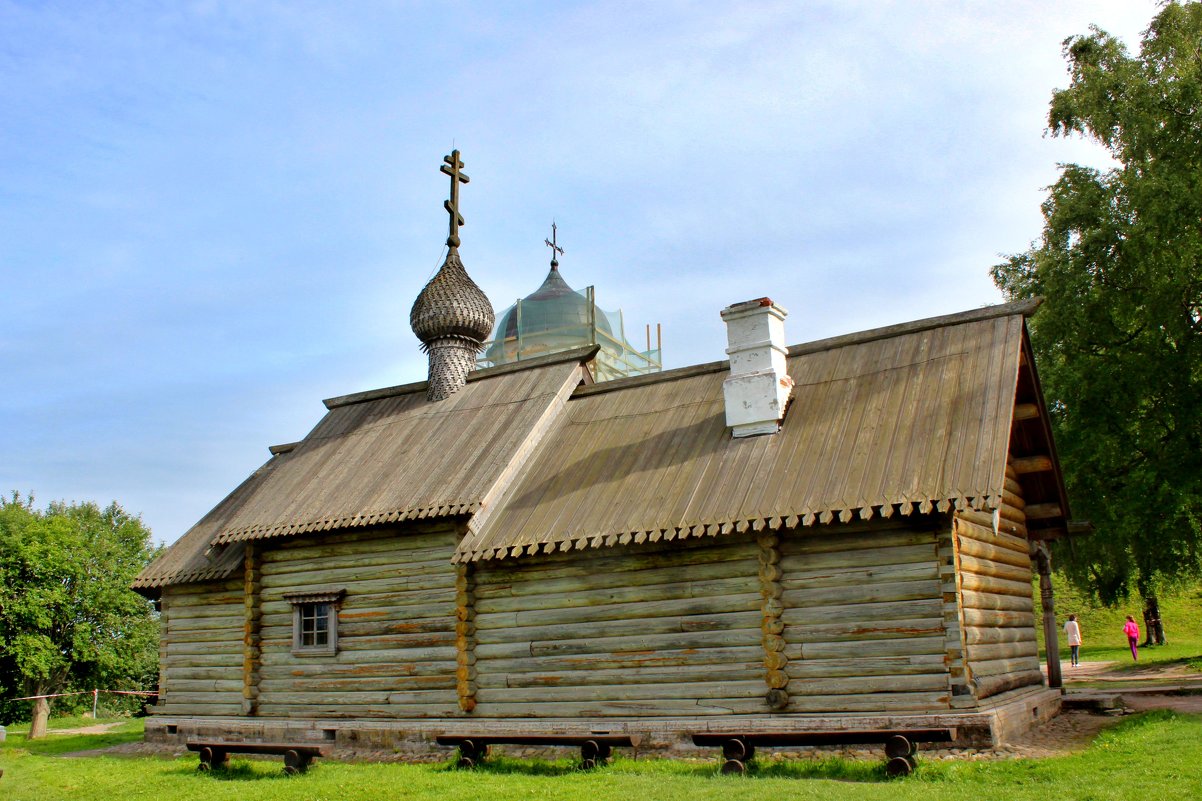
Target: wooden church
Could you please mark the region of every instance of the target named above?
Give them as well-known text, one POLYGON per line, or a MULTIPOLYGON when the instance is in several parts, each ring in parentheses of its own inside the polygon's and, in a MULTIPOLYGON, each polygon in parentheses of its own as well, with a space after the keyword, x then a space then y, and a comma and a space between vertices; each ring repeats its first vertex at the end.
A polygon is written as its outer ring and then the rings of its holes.
POLYGON ((329 398, 325 417, 302 441, 271 447, 271 458, 138 576, 134 589, 161 602, 161 693, 145 735, 158 743, 217 736, 266 741, 319 739, 338 749, 434 752, 434 736, 470 731, 638 733, 648 748, 678 748, 697 732, 953 726, 962 745, 999 742, 1057 713, 1060 693, 1039 671, 1032 560, 1066 530, 1068 507, 1024 322, 1034 303, 1002 305, 793 346, 784 344, 784 311, 766 298, 727 307, 728 360, 596 383, 594 343, 478 370, 475 361, 494 324, 493 308, 459 260, 458 187, 465 179, 457 152, 445 159, 452 186, 447 260, 414 303, 410 322, 429 357, 429 381, 329 398))

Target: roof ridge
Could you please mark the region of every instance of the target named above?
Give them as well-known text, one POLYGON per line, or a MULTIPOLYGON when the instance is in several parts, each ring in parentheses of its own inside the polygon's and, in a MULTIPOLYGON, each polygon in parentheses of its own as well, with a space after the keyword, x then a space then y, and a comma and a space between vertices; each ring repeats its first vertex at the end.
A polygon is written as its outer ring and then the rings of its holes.
POLYGON ((1034 312, 1043 301, 1042 296, 974 309, 967 311, 927 318, 823 339, 791 346, 786 350, 790 357, 907 334, 955 325, 1017 315, 1028 316, 1034 312))
MULTIPOLYGON (((472 370, 467 376, 468 383, 522 370, 538 368, 569 361, 588 361, 599 349, 599 345, 591 344, 567 350, 510 363, 472 370)), ((358 392, 326 399, 322 401, 328 410, 354 404, 424 391, 428 385, 428 380, 358 392)))
MULTIPOLYGON (((791 357, 913 333, 949 326, 1015 315, 1029 316, 1042 302, 1042 297, 1028 299, 990 306, 831 337, 790 346, 786 354, 791 357)), ((652 373, 622 378, 578 387, 573 397, 597 394, 642 385, 676 380, 729 369, 729 360, 721 360, 652 373)))

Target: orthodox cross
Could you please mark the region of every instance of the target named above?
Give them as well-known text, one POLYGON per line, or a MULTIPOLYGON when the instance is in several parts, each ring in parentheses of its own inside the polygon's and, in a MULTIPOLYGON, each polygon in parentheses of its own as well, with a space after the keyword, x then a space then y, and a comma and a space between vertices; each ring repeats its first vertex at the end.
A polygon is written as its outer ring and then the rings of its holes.
POLYGON ((557 255, 563 255, 565 250, 557 245, 557 225, 553 222, 552 227, 553 231, 551 240, 545 239, 545 244, 552 249, 552 253, 551 268, 558 268, 557 255))
POLYGON ((459 183, 469 183, 469 177, 460 170, 465 166, 460 159, 460 152, 456 149, 448 156, 444 156, 444 163, 440 168, 441 172, 451 177, 450 200, 444 202, 444 207, 450 216, 449 227, 449 235, 447 239, 447 245, 452 248, 457 248, 461 242, 458 232, 459 226, 466 224, 459 210, 459 183))

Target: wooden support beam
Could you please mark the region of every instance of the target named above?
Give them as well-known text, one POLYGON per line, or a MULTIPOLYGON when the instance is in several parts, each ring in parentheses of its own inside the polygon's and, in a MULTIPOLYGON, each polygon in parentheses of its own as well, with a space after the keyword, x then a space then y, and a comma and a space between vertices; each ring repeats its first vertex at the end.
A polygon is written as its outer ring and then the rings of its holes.
POLYGON ((1037 404, 1023 403, 1015 405, 1013 419, 1016 421, 1039 418, 1039 410, 1037 404))
POLYGON ((1013 458, 1010 464, 1019 475, 1041 472, 1053 471, 1053 464, 1052 460, 1049 456, 1041 455, 1013 458))
POLYGON ((1062 517, 1063 513, 1059 504, 1053 503, 1046 503, 1044 504, 1035 504, 1027 506, 1025 510, 1024 509, 1027 520, 1038 520, 1062 517))

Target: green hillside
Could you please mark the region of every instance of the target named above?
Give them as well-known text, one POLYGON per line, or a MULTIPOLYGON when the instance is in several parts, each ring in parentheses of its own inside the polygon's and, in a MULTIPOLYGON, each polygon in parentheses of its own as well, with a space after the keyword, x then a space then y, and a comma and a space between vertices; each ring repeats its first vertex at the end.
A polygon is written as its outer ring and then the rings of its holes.
MULTIPOLYGON (((1054 579, 1057 618, 1060 629, 1060 644, 1063 660, 1067 665, 1068 649, 1062 626, 1070 614, 1077 614, 1083 639, 1081 661, 1117 661, 1131 666, 1131 657, 1121 628, 1127 614, 1134 616, 1141 629, 1141 645, 1145 638, 1141 600, 1133 597, 1128 602, 1113 609, 1094 605, 1059 575, 1054 579)), ((1202 581, 1159 596, 1167 646, 1140 649, 1140 665, 1179 661, 1190 662, 1194 670, 1202 670, 1202 581)), ((1038 611, 1038 591, 1036 587, 1036 607, 1038 611)))

